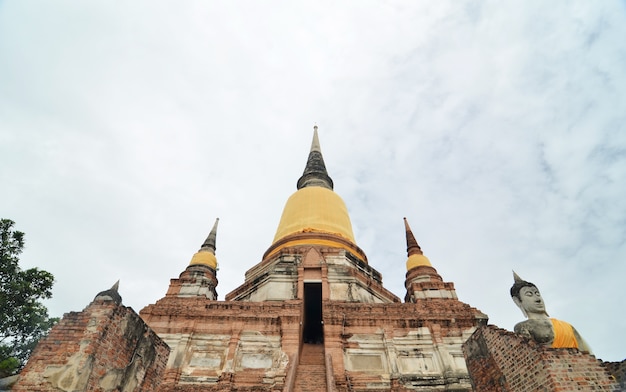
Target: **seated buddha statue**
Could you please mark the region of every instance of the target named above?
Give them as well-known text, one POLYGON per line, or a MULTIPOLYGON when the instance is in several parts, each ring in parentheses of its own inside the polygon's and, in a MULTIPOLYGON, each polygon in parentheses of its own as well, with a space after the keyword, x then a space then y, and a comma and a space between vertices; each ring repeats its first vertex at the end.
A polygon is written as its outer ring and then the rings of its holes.
POLYGON ((537 287, 532 283, 522 280, 514 271, 514 283, 510 290, 511 297, 518 307, 521 309, 527 320, 516 324, 514 328, 515 332, 531 338, 539 343, 555 348, 576 348, 584 352, 591 353, 591 349, 572 325, 566 322, 549 317, 545 308, 545 304, 537 287))

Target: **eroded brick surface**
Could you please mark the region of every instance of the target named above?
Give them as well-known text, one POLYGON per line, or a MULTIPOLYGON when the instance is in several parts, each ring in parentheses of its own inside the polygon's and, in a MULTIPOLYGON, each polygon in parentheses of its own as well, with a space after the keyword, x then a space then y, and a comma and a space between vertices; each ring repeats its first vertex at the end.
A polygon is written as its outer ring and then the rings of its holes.
POLYGON ((110 301, 95 300, 84 311, 68 313, 51 331, 49 335, 38 345, 21 374, 19 380, 12 390, 17 391, 114 391, 119 390, 146 391, 155 391, 158 387, 169 353, 169 348, 141 319, 133 310, 110 301))
POLYGON ((610 375, 603 363, 591 355, 583 353, 575 349, 554 349, 540 345, 515 333, 500 329, 494 326, 486 326, 478 329, 464 345, 464 353, 475 390, 483 392, 510 391, 520 392, 541 391, 618 391, 619 387, 614 377, 610 375))
POLYGON ((215 301, 205 296, 182 296, 178 294, 179 279, 173 279, 167 296, 140 311, 141 317, 172 349, 160 391, 194 392, 201 389, 207 391, 238 390, 325 390, 327 382, 339 391, 406 391, 415 389, 470 391, 471 386, 461 348, 462 344, 486 317, 478 310, 458 300, 452 283, 444 282, 434 268, 419 269, 417 273, 407 274, 407 289, 411 291, 411 303, 401 303, 399 298, 382 288, 380 274, 364 263, 357 263, 346 251, 321 247, 303 246, 292 248, 250 269, 246 274, 246 282, 227 296, 228 301, 215 301), (318 356, 311 356, 303 337, 303 328, 306 321, 304 291, 305 281, 320 281, 320 300, 323 336, 314 347, 322 349, 318 356))

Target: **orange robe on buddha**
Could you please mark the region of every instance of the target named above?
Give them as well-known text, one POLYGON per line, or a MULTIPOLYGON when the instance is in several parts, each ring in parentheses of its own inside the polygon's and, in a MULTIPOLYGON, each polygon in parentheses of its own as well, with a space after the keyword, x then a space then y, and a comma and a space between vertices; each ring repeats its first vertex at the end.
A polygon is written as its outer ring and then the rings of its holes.
POLYGON ((563 321, 551 318, 552 323, 554 332, 554 339, 552 344, 552 348, 579 348, 578 343, 574 334, 574 330, 572 326, 568 323, 563 321))

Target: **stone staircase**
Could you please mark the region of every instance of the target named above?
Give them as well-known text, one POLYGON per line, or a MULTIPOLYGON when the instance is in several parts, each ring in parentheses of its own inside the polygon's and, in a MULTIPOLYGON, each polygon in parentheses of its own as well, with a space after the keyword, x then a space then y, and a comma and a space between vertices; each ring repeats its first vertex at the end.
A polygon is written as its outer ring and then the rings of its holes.
POLYGON ((326 373, 325 369, 324 344, 303 344, 303 346, 298 366, 294 388, 294 392, 321 392, 326 391, 326 373))

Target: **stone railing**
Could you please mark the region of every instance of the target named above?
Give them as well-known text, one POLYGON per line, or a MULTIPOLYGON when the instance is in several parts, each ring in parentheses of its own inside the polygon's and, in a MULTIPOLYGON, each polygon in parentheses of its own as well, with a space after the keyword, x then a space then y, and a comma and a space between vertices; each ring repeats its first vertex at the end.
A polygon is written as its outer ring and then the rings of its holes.
POLYGON ((332 362, 332 357, 330 354, 326 354, 325 356, 326 378, 327 392, 337 392, 333 369, 332 362))
POLYGON ((289 359, 290 361, 289 369, 286 377, 283 391, 288 392, 293 391, 295 383, 298 364, 299 362, 299 355, 300 354, 296 353, 291 355, 289 359))

